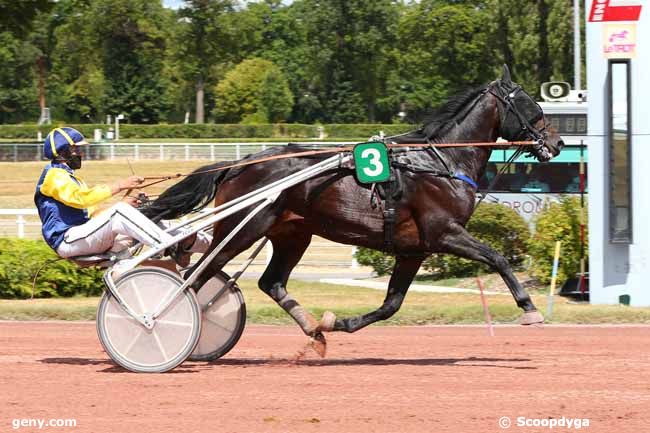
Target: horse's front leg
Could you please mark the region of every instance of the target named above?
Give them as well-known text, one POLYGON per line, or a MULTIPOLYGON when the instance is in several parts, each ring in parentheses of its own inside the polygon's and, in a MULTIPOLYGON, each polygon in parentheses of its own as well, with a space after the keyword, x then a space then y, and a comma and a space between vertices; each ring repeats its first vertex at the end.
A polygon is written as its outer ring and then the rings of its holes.
POLYGON ((465 228, 458 224, 453 224, 448 232, 442 235, 440 239, 441 252, 450 253, 457 256, 484 263, 495 269, 499 273, 509 289, 518 306, 524 310, 524 314, 519 322, 524 325, 529 325, 544 322, 543 316, 538 312, 529 295, 516 279, 508 262, 503 256, 488 246, 480 242, 470 235, 465 228))
POLYGON ((380 320, 386 320, 395 314, 400 308, 412 281, 416 274, 424 258, 425 257, 410 257, 398 256, 389 282, 387 294, 383 303, 377 310, 367 314, 355 317, 336 320, 333 331, 339 331, 354 332, 362 328, 380 320))

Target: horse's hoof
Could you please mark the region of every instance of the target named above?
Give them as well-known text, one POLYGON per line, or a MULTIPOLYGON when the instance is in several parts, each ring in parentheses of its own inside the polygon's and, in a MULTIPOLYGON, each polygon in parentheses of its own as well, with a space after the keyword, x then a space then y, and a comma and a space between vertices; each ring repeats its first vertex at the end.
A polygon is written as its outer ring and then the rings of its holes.
POLYGON ((322 358, 324 358, 326 354, 327 344, 326 340, 324 336, 321 332, 317 332, 310 340, 310 347, 322 358))
POLYGON ((326 311, 323 315, 318 326, 318 330, 324 332, 329 332, 333 331, 336 320, 336 315, 330 311, 326 311))
POLYGON ((544 318, 540 312, 536 311, 528 311, 523 314, 519 320, 519 325, 530 325, 541 324, 544 322, 544 318))

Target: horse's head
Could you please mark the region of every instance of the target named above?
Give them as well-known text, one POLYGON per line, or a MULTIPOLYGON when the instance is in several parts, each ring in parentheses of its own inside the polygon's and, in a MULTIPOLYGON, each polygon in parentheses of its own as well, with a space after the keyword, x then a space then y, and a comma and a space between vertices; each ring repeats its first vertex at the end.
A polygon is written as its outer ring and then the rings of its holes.
POLYGON ((518 85, 511 80, 509 68, 504 64, 503 77, 491 84, 489 90, 498 100, 500 120, 500 134, 502 138, 512 141, 537 141, 531 152, 538 160, 544 162, 551 159, 559 154, 564 144, 558 132, 547 123, 542 109, 539 104, 518 85))

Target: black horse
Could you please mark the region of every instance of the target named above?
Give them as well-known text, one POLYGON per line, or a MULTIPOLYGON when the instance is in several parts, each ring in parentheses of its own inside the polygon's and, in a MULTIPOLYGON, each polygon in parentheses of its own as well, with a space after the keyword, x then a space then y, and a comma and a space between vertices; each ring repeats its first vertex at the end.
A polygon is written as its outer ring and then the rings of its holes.
MULTIPOLYGON (((309 245, 314 234, 336 242, 380 250, 386 249, 384 214, 380 206, 372 206, 371 190, 358 183, 350 167, 332 170, 283 192, 275 202, 260 213, 222 250, 195 283, 197 290, 230 260, 265 236, 273 243, 273 258, 259 281, 259 287, 293 317, 306 334, 324 343, 323 331, 339 331, 354 332, 372 323, 389 318, 399 309, 410 285, 423 260, 433 253, 447 253, 487 264, 500 273, 518 305, 524 312, 520 324, 531 324, 543 322, 529 296, 516 279, 506 259, 500 254, 473 238, 464 227, 475 209, 476 191, 473 183, 482 178, 492 148, 467 146, 455 148, 416 148, 395 150, 403 164, 398 168, 403 193, 395 199, 396 214, 391 246, 396 260, 384 302, 376 311, 357 317, 337 319, 330 313, 320 323, 288 294, 286 287, 289 276, 309 245), (465 180, 439 174, 448 172, 464 174, 465 180)), ((394 143, 494 142, 500 137, 510 141, 533 140, 540 143, 530 149, 538 160, 547 161, 559 153, 564 144, 557 132, 547 127, 541 107, 512 80, 505 66, 503 78, 449 100, 420 130, 388 140, 394 143)), ((151 218, 175 218, 205 206, 215 198, 218 205, 303 169, 328 156, 311 156, 272 160, 237 168, 190 176, 165 191, 145 212, 151 218)), ((248 209, 215 224, 213 249, 240 221, 248 209)), ((304 148, 289 146, 275 148, 246 157, 251 160, 281 154, 302 152, 304 148)), ((196 170, 205 171, 229 164, 219 162, 196 170)))

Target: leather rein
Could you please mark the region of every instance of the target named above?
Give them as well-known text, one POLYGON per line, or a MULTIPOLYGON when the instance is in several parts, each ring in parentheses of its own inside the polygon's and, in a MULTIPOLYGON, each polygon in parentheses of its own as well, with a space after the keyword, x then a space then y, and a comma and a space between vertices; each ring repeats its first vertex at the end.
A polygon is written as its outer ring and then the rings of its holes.
MULTIPOLYGON (((197 175, 217 172, 234 168, 257 164, 275 160, 326 154, 331 154, 347 152, 351 152, 355 146, 342 146, 285 154, 275 155, 268 157, 235 163, 207 170, 197 171, 190 173, 177 173, 172 175, 154 176, 148 176, 143 179, 153 181, 140 186, 139 189, 146 188, 168 180, 197 175)), ((398 148, 402 149, 415 148, 422 148, 424 149, 433 147, 444 148, 469 147, 520 147, 538 146, 540 141, 513 141, 509 142, 486 142, 464 143, 438 143, 434 144, 424 143, 416 143, 412 144, 404 143, 396 144, 390 143, 385 146, 390 149, 398 148)))

